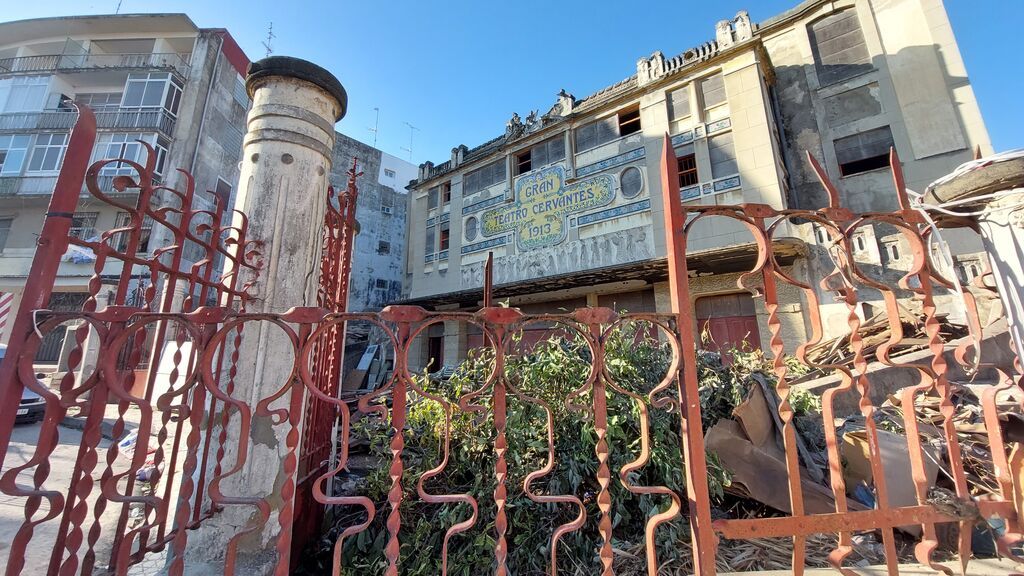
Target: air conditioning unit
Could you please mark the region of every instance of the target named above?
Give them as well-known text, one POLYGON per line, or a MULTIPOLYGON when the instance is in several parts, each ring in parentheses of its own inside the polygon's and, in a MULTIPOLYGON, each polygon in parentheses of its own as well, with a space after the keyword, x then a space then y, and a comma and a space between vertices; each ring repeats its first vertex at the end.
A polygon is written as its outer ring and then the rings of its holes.
POLYGON ((380 211, 384 214, 392 214, 393 208, 391 207, 386 206, 382 206, 380 211))

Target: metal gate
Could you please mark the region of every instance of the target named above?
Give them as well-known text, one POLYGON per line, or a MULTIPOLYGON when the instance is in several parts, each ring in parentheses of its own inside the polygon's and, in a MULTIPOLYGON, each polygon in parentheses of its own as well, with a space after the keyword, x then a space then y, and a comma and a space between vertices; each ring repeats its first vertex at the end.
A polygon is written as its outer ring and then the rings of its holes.
MULTIPOLYGON (((192 180, 181 192, 152 184, 153 151, 134 179, 120 177, 117 189, 139 194, 130 207, 97 187, 97 172, 106 161, 86 167, 95 130, 90 112, 82 110, 44 227, 25 298, 0 375, 5 398, 17 397, 24 385, 45 397, 46 417, 32 455, 0 476, 0 492, 24 505, 24 518, 11 542, 6 573, 97 573, 105 566, 118 575, 153 557, 171 574, 184 574, 196 530, 215 516, 239 509, 247 520, 233 530, 217 568, 230 575, 245 568, 244 551, 259 542, 277 574, 285 574, 311 501, 346 512, 333 531, 333 572, 398 574, 412 555, 436 559, 435 573, 445 574, 471 544, 486 547, 489 559, 471 572, 508 575, 516 558, 529 555, 547 573, 664 574, 667 560, 686 547, 691 563, 668 568, 710 576, 731 540, 785 538, 795 574, 804 571, 811 537, 829 536, 828 564, 849 574, 854 532, 878 531, 890 574, 904 558, 894 544, 896 526, 919 525, 912 557, 938 570, 939 526, 958 526, 955 549, 962 563, 971 557, 971 529, 980 519, 1001 518, 996 541, 1004 555, 1020 540, 1021 451, 999 423, 1000 394, 1021 385, 1020 366, 999 366, 1000 381, 979 391, 978 434, 992 450, 993 490, 984 500, 970 494, 954 411, 953 363, 971 367, 978 358, 980 325, 972 291, 965 300, 974 338, 965 339, 949 362, 936 292, 956 287, 931 260, 927 242, 931 229, 907 201, 898 160, 893 154, 894 185, 902 208, 894 213, 856 215, 839 205, 839 194, 812 160, 831 199, 821 210, 784 210, 758 204, 730 206, 681 205, 672 145, 666 137, 662 169, 672 313, 620 315, 607 308, 583 308, 569 313, 533 315, 491 304, 490 281, 485 282, 484 307, 476 312, 431 312, 414 306, 391 306, 378 313, 342 313, 352 236, 354 190, 329 217, 320 306, 257 314, 246 312, 248 282, 259 269, 259 246, 246 238, 246 227, 223 224, 224 210, 192 210, 192 180), (702 396, 686 241, 699 222, 717 217, 739 222, 757 244, 756 261, 739 279, 739 287, 758 293, 767 318, 770 387, 782 440, 781 461, 788 511, 751 518, 712 514, 711 470, 702 423, 702 396), (913 384, 899 391, 915 502, 892 505, 875 416, 880 404, 872 388, 858 313, 858 289, 877 289, 887 309, 891 337, 876 351, 879 362, 912 373, 913 384), (833 268, 820 279, 822 292, 838 294, 848 315, 852 363, 815 363, 807 351, 823 338, 819 290, 798 278, 777 258, 777 242, 789 226, 812 223, 826 232, 823 257, 833 268), (433 326, 448 322, 470 324, 480 332, 488 368, 456 392, 412 373, 410 357, 433 326), (532 395, 509 366, 529 367, 531 351, 522 347, 521 333, 541 324, 577 341, 572 360, 585 366, 580 381, 556 399, 532 395), (236 398, 233 377, 241 359, 238 344, 249 326, 269 322, 286 336, 293 354, 290 376, 260 398, 236 398), (839 379, 823 393, 821 420, 827 459, 822 483, 807 483, 807 457, 797 438, 789 349, 805 365, 833 371, 839 379), (342 398, 337 393, 345 325, 356 321, 371 324, 385 336, 395 357, 394 374, 382 387, 342 398), (76 376, 85 352, 71 353, 69 375, 52 391, 33 379, 30 362, 46 333, 71 320, 85 322, 74 334, 80 346, 98 338, 99 370, 76 376), (868 461, 874 473, 874 506, 857 505, 848 495, 836 422, 838 401, 851 396, 864 422, 868 461), (857 264, 851 239, 860 227, 878 223, 893 227, 910 247, 909 271, 893 285, 878 280, 857 264), (69 242, 95 252, 97 273, 83 312, 42 312, 61 256, 69 242), (273 494, 225 492, 226 480, 238 479, 257 431, 287 430, 287 449, 273 494), (613 365, 616 330, 631 322, 647 323, 658 335, 626 343, 666 352, 665 372, 649 389, 637 390, 613 365), (131 211, 133 226, 105 233, 94 243, 69 236, 70 219, 85 171, 92 196, 131 211), (454 421, 494 460, 475 488, 435 491, 436 482, 452 470, 454 421), (334 482, 349 473, 354 441, 369 425, 385 427, 387 443, 372 467, 385 488, 380 496, 334 482), (549 483, 557 467, 555 422, 579 415, 588 436, 576 452, 587 456, 576 487, 549 483), (90 406, 69 483, 54 484, 60 421, 70 410, 90 406), (897 309, 902 292, 921 305, 926 355, 911 361, 891 354, 907 342, 897 309), (144 394, 132 394, 140 339, 130 336, 155 325, 154 366, 171 357, 163 387, 157 389, 159 371, 150 370, 144 394), (437 407, 430 424, 440 441, 437 461, 422 462, 409 415, 423 401, 437 407), (109 401, 115 438, 122 434, 127 413, 139 413, 137 447, 127 458, 102 440, 102 418, 109 401), (939 445, 952 488, 941 502, 930 492, 925 427, 939 445), (135 253, 143 217, 172 232, 173 243, 150 258, 135 253), (226 257, 229 271, 218 277, 207 259, 183 273, 180 254, 187 240, 226 257), (792 337, 783 330, 784 303, 794 295, 805 303, 809 337, 792 337), (99 306, 100 272, 112 259, 125 264, 112 306, 99 306), (683 487, 645 480, 644 471, 680 454, 683 487), (143 303, 125 304, 129 278, 141 272, 153 276, 143 303), (410 530, 409 508, 417 503, 436 507, 424 535, 410 530), (678 445, 657 444, 650 433, 655 418, 674 423, 678 445), (587 566, 566 565, 565 550, 593 536, 587 566), (380 548, 371 567, 350 565, 355 549, 377 550, 365 538, 375 529, 380 548), (551 511, 550 522, 523 526, 516 512, 529 504, 551 511), (170 210, 153 210, 148 201, 157 187, 181 202, 170 210), (621 502, 648 502, 630 509, 642 529, 624 534, 621 502), (520 476, 524 430, 537 436, 520 476), (916 406, 933 398, 937 415, 924 423, 916 406), (828 511, 809 507, 823 489, 832 495, 828 511), (511 417, 523 405, 539 416, 535 424, 511 417), (201 222, 215 232, 208 241, 195 231, 201 222), (125 251, 114 250, 119 234, 130 237, 125 251), (149 492, 132 487, 144 471, 149 492), (322 465, 335 446, 338 454, 332 466, 322 465), (544 543, 527 549, 521 544, 533 537, 544 543), (636 431, 622 438, 625 421, 636 431), (219 305, 201 307, 214 294, 219 305)), ((6 466, 15 405, 0 404, 0 438, 6 466)))

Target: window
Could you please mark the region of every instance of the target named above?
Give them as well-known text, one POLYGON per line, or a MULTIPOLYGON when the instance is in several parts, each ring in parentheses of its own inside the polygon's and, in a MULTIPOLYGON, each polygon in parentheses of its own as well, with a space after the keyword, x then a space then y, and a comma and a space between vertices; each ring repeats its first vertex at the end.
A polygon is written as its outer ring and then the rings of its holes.
MULTIPOLYGON (((41 111, 45 106, 50 76, 25 76, 14 78, 0 82, 0 94, 7 92, 6 103, 0 111, 7 113, 41 111)), ((0 99, 0 104, 4 103, 0 99)))
POLYGON ((703 105, 705 110, 726 102, 726 95, 723 75, 720 73, 699 81, 703 105))
POLYGON ((60 167, 66 149, 68 136, 67 134, 44 133, 37 135, 35 144, 32 150, 32 154, 28 169, 29 172, 57 171, 60 167))
POLYGON ((863 252, 866 248, 866 244, 863 236, 857 236, 855 239, 855 252, 863 252))
POLYGON ((387 280, 379 278, 375 280, 375 288, 379 290, 385 290, 388 288, 388 284, 387 280))
POLYGON ((28 135, 0 135, 0 175, 16 175, 20 174, 26 158, 31 137, 28 135))
POLYGON ((440 192, 442 205, 448 205, 451 201, 451 186, 450 182, 446 182, 440 185, 440 192))
POLYGON ((425 253, 428 254, 434 253, 436 251, 435 238, 435 226, 430 226, 426 228, 425 241, 425 253))
POLYGON ((501 159, 466 174, 464 178, 463 187, 463 195, 469 195, 483 190, 489 187, 499 183, 506 179, 506 165, 504 159, 501 159))
POLYGON ((388 169, 384 169, 384 171, 385 177, 390 178, 394 178, 396 177, 396 173, 394 170, 388 169))
POLYGON ((154 171, 155 175, 162 176, 164 173, 166 160, 170 144, 168 140, 162 137, 158 137, 155 148, 156 154, 156 161, 154 171))
POLYGON ((248 108, 250 102, 244 78, 240 75, 236 75, 233 91, 233 99, 243 108, 248 108))
POLYGON ((900 256, 899 248, 898 244, 893 243, 889 247, 889 255, 892 260, 899 260, 900 256))
POLYGON ((516 174, 522 174, 530 171, 559 161, 565 159, 565 154, 564 137, 558 136, 538 144, 516 156, 516 174))
POLYGON ((819 84, 823 86, 835 83, 869 71, 872 67, 862 31, 854 8, 849 8, 825 17, 811 24, 808 31, 819 84))
POLYGON ((440 187, 433 187, 428 190, 428 209, 433 209, 438 207, 439 197, 439 193, 440 187))
POLYGON ((77 103, 87 105, 94 111, 100 112, 105 111, 116 111, 120 106, 123 96, 119 91, 114 93, 89 93, 77 94, 74 99, 77 103))
POLYGON ((215 196, 223 203, 220 205, 225 207, 230 206, 230 202, 232 190, 232 185, 222 178, 218 177, 216 188, 214 191, 215 196))
POLYGON ((10 231, 13 222, 13 218, 0 218, 0 252, 2 252, 5 247, 10 231))
POLYGON ((384 214, 393 214, 395 193, 391 190, 385 187, 381 192, 381 212, 384 214))
POLYGON ((450 241, 449 226, 448 222, 441 225, 439 235, 439 251, 449 250, 450 241))
POLYGON ((87 241, 91 240, 97 236, 95 227, 99 212, 74 212, 72 220, 72 225, 69 234, 72 237, 87 241))
POLYGON ((690 86, 685 86, 669 93, 668 98, 669 116, 670 120, 676 120, 687 117, 691 114, 690 103, 690 86))
MULTIPOLYGON (((146 160, 143 147, 138 141, 140 135, 134 134, 121 133, 117 134, 103 134, 99 135, 95 156, 95 160, 110 159, 122 159, 136 162, 144 166, 146 160)), ((106 164, 99 172, 103 175, 132 175, 136 172, 129 164, 121 162, 106 164)))
POLYGON ((378 244, 378 251, 377 249, 378 254, 390 254, 391 246, 389 242, 385 241, 379 241, 378 244))
POLYGON ((886 126, 843 138, 835 139, 834 146, 837 160, 842 176, 848 176, 888 167, 890 149, 894 146, 890 127, 886 126))
POLYGON ((691 148, 691 152, 677 158, 679 185, 681 189, 697 185, 699 181, 696 160, 691 148))
POLYGON ((628 199, 632 199, 639 195, 642 190, 643 186, 642 176, 640 171, 636 166, 631 166, 624 169, 620 175, 620 186, 623 196, 628 199))
POLYGON ((471 216, 466 219, 463 227, 466 240, 470 242, 474 241, 477 238, 479 222, 476 216, 471 216))
MULTIPOLYGON (((148 245, 150 238, 153 225, 153 221, 151 217, 147 215, 143 217, 137 252, 140 253, 148 252, 149 247, 148 245)), ((127 212, 122 211, 117 213, 115 220, 115 228, 125 228, 131 226, 131 214, 127 212)), ((115 246, 118 251, 124 253, 127 249, 128 242, 130 238, 130 232, 119 233, 115 246)))
POLYGON ((167 73, 139 73, 130 75, 126 84, 121 104, 125 108, 156 108, 161 106, 173 116, 177 116, 182 90, 181 81, 167 73))
POLYGON ((637 106, 618 113, 619 136, 624 136, 635 133, 640 132, 641 128, 640 110, 637 106))
POLYGON ((641 124, 639 106, 634 106, 621 111, 616 115, 584 125, 576 129, 575 134, 577 151, 583 151, 591 149, 623 136, 641 131, 641 124))
POLYGON ((738 173, 738 167, 733 142, 733 134, 730 132, 708 138, 708 148, 712 174, 712 178, 719 178, 736 174, 738 173))

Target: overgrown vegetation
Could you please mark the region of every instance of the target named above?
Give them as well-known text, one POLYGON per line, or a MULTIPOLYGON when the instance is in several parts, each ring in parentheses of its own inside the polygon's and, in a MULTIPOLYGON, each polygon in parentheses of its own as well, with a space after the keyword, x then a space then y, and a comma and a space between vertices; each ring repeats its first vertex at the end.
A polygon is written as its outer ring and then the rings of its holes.
MULTIPOLYGON (((592 390, 586 382, 591 370, 591 353, 581 338, 551 337, 509 358, 505 373, 509 386, 507 412, 508 563, 513 575, 546 574, 553 531, 576 517, 578 509, 570 504, 544 504, 531 501, 523 490, 524 477, 548 464, 548 419, 545 407, 551 411, 554 440, 554 469, 530 485, 533 494, 574 495, 584 503, 587 520, 582 528, 563 537, 558 547, 559 568, 568 574, 597 573, 600 542, 596 446, 592 390)), ((671 362, 669 346, 652 337, 647 324, 627 323, 607 337, 606 362, 615 386, 609 386, 607 436, 610 456, 613 547, 626 557, 637 552, 649 517, 670 507, 669 497, 636 496, 624 489, 618 471, 640 455, 641 402, 622 391, 643 397, 649 418, 651 460, 629 478, 634 485, 668 487, 686 501, 678 410, 652 407, 646 396, 663 380, 671 362)), ((450 456, 444 472, 424 483, 429 494, 471 494, 478 502, 478 520, 473 528, 452 538, 448 556, 448 574, 459 575, 480 574, 493 565, 495 542, 495 430, 489 389, 474 397, 493 369, 493 353, 488 349, 474 350, 448 382, 432 382, 424 375, 416 379, 419 387, 451 404, 450 456), (468 393, 478 411, 467 412, 454 405, 468 393)), ((411 392, 404 437, 402 491, 401 562, 403 575, 439 575, 442 544, 446 529, 469 518, 472 510, 465 504, 427 504, 415 494, 420 475, 442 462, 447 414, 442 403, 411 392)), ((382 463, 373 469, 362 491, 377 503, 377 516, 369 528, 344 544, 344 567, 354 573, 382 573, 386 560, 389 472, 391 434, 389 424, 377 418, 364 418, 355 423, 355 435, 368 441, 370 453, 382 463)), ((724 366, 718 353, 700 352, 698 360, 704 429, 723 417, 728 417, 752 384, 752 374, 759 373, 773 381, 771 366, 760 351, 732 350, 730 364, 724 366)), ((657 528, 659 561, 666 567, 690 565, 687 518, 682 516, 657 528)), ((709 453, 709 486, 714 502, 721 502, 730 477, 709 453)), ((674 384, 656 397, 675 398, 674 384)), ((343 525, 359 523, 353 517, 343 525)))

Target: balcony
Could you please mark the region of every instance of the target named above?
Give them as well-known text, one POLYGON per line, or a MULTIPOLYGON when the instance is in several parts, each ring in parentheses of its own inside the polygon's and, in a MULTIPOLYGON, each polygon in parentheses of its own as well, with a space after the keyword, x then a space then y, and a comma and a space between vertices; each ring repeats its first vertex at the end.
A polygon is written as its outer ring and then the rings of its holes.
MULTIPOLYGON (((135 131, 151 132, 156 130, 169 138, 172 136, 176 119, 162 108, 114 108, 94 111, 98 129, 116 130, 128 132, 135 131)), ((46 110, 39 112, 25 112, 0 114, 0 132, 53 131, 67 131, 73 126, 77 117, 73 110, 46 110)))
MULTIPOLYGON (((0 198, 16 196, 23 197, 39 197, 48 196, 53 193, 57 180, 57 176, 39 176, 25 175, 23 176, 0 176, 0 198)), ((98 183, 101 190, 113 195, 122 194, 134 194, 138 190, 129 188, 123 193, 116 192, 113 187, 113 182, 115 175, 101 175, 98 179, 98 183)), ((160 177, 154 176, 154 183, 158 183, 160 177)), ((82 195, 87 195, 88 191, 83 187, 82 195)))
POLYGON ((189 60, 192 54, 164 53, 123 53, 119 54, 48 55, 16 57, 0 59, 0 74, 52 72, 79 72, 116 69, 133 70, 165 70, 174 72, 183 78, 187 78, 190 70, 189 60))

